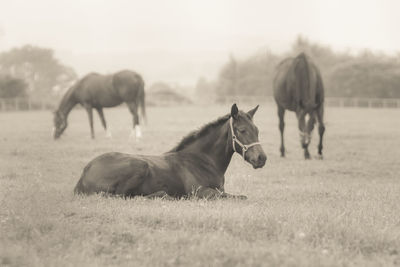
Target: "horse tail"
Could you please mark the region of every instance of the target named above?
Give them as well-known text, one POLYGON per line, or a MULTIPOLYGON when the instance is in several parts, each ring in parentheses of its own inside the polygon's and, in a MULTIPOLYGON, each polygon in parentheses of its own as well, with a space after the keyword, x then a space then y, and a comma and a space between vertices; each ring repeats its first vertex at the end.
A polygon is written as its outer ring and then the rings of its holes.
POLYGON ((308 60, 306 55, 302 52, 296 57, 295 68, 295 73, 298 86, 298 92, 297 90, 299 105, 303 108, 309 107, 315 105, 315 89, 312 85, 311 80, 311 72, 310 63, 308 60))
POLYGON ((139 104, 141 111, 142 116, 145 123, 147 123, 146 110, 145 93, 144 86, 144 82, 145 81, 141 80, 140 88, 139 99, 139 104))

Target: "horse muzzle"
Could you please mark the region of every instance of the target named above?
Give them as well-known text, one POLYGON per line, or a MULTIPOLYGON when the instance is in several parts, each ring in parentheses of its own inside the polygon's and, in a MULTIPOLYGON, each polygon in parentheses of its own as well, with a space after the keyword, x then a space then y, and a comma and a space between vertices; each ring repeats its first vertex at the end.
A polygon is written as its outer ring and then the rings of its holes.
POLYGON ((252 165, 254 169, 261 168, 265 165, 267 158, 267 157, 263 150, 261 149, 256 149, 259 150, 255 153, 249 154, 247 161, 252 165))

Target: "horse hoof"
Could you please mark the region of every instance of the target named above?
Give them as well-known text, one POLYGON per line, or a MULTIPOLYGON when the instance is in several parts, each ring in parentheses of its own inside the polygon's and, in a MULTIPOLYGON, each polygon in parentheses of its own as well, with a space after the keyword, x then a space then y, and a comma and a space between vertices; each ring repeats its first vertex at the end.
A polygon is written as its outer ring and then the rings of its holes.
POLYGON ((318 154, 317 159, 322 160, 323 160, 323 155, 319 155, 318 154))
POLYGON ((112 135, 110 131, 109 133, 107 130, 106 134, 106 138, 112 139, 112 135))

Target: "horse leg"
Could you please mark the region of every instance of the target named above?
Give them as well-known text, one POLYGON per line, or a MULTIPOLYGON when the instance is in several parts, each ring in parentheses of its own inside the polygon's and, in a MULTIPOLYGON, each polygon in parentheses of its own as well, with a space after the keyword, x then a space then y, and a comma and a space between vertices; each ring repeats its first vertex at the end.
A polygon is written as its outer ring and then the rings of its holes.
POLYGON ((323 137, 325 130, 325 128, 323 120, 323 116, 324 110, 323 104, 321 104, 317 111, 317 119, 319 127, 318 126, 319 135, 320 139, 319 140, 318 150, 319 158, 322 159, 323 157, 322 153, 323 145, 323 137))
POLYGON ((298 126, 300 133, 300 140, 302 147, 304 150, 304 155, 305 159, 310 159, 310 154, 308 150, 308 144, 307 139, 308 139, 307 135, 308 135, 307 131, 305 129, 305 117, 306 113, 301 111, 300 112, 296 112, 296 113, 298 120, 298 126))
POLYGON ((112 136, 111 137, 111 133, 107 128, 107 126, 104 115, 103 110, 102 108, 96 108, 96 109, 98 113, 102 124, 104 129, 106 132, 106 137, 111 138, 112 136))
POLYGON ((283 107, 279 106, 278 107, 279 125, 280 132, 281 138, 281 148, 280 146, 281 157, 285 157, 285 153, 284 138, 284 129, 285 125, 284 120, 285 109, 283 107))
POLYGON ((305 142, 309 145, 311 142, 312 136, 312 132, 314 128, 316 119, 314 118, 316 117, 315 112, 310 112, 309 114, 309 118, 307 123, 306 138, 305 142))
POLYGON ((93 116, 92 107, 90 105, 86 105, 84 106, 88 114, 89 121, 91 132, 91 138, 94 139, 95 137, 94 133, 93 120, 93 116))
POLYGON ((175 198, 171 196, 170 196, 164 191, 157 191, 157 192, 147 195, 144 196, 147 198, 148 198, 152 199, 159 198, 167 200, 175 200, 175 198))
POLYGON ((132 102, 126 104, 128 105, 130 111, 133 116, 133 128, 130 135, 130 138, 135 137, 135 141, 136 140, 142 136, 140 127, 139 122, 138 106, 136 103, 132 102))
POLYGON ((200 186, 194 193, 194 197, 195 196, 199 198, 212 199, 224 198, 237 199, 246 200, 247 198, 246 196, 242 195, 235 195, 229 194, 225 192, 208 187, 204 187, 200 186))

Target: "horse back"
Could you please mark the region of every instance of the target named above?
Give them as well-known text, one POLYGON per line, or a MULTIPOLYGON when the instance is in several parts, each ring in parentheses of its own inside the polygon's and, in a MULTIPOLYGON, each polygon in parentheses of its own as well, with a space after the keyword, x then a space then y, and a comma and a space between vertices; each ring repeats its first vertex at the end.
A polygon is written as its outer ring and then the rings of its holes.
POLYGON ((123 102, 121 98, 115 90, 114 90, 112 82, 112 75, 103 75, 96 73, 90 73, 81 79, 78 83, 75 90, 75 96, 81 104, 89 104, 94 107, 113 107, 122 103, 123 102))
POLYGON ((112 85, 114 89, 121 98, 124 99, 124 102, 132 102, 138 100, 140 95, 144 93, 144 82, 142 78, 138 73, 128 70, 124 70, 114 74, 112 78, 112 85))
POLYGON ((148 195, 160 191, 165 191, 169 195, 179 197, 189 194, 201 186, 216 188, 223 188, 224 180, 224 175, 218 172, 211 160, 206 157, 190 153, 168 153, 158 156, 131 155, 122 153, 113 152, 101 155, 94 159, 85 167, 79 180, 75 188, 75 193, 89 194, 103 192, 111 194, 128 196, 143 195, 148 195))
POLYGON ((75 188, 75 193, 81 193, 88 194, 102 192, 113 194, 119 194, 124 195, 129 194, 129 192, 136 189, 137 185, 132 188, 131 186, 133 183, 145 178, 148 174, 148 165, 146 161, 131 156, 123 153, 112 152, 110 153, 103 154, 95 158, 86 165, 78 182, 75 188))
POLYGON ((294 111, 299 109, 308 110, 314 109, 323 102, 323 85, 320 73, 316 65, 303 53, 302 53, 295 58, 286 59, 278 65, 274 81, 274 97, 277 104, 287 109, 294 111))

